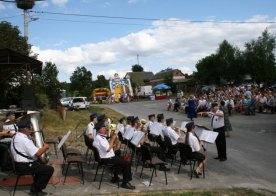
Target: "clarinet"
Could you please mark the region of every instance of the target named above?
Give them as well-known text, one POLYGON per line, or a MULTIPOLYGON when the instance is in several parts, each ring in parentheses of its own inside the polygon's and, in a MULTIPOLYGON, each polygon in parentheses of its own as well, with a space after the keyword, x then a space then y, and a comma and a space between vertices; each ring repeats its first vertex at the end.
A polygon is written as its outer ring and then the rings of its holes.
MULTIPOLYGON (((198 140, 200 144, 200 140, 196 133, 194 133, 195 136, 198 140)), ((201 145, 203 150, 204 150, 205 153, 206 149, 203 144, 201 145)))

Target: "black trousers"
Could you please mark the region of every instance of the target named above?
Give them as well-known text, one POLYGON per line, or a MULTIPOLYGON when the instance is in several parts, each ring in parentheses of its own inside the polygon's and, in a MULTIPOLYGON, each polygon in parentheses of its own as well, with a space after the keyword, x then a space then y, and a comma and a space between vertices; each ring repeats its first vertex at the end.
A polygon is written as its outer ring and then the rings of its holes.
POLYGON ((218 156, 220 159, 227 158, 226 151, 226 144, 225 131, 225 127, 224 126, 213 130, 216 132, 218 132, 218 135, 215 142, 216 142, 217 152, 218 152, 218 156))
POLYGON ((20 173, 32 173, 35 175, 33 185, 32 183, 31 190, 33 192, 39 192, 44 189, 45 189, 54 171, 54 168, 51 166, 39 163, 39 162, 26 163, 16 162, 15 164, 16 170, 20 173))
POLYGON ((115 157, 105 159, 101 159, 102 163, 105 164, 113 164, 115 168, 114 169, 114 177, 117 178, 119 173, 122 173, 123 175, 123 183, 126 183, 132 180, 131 167, 131 163, 130 161, 126 161, 121 158, 123 157, 117 156, 113 156, 115 157))
POLYGON ((5 168, 9 167, 9 153, 8 155, 9 144, 4 143, 0 143, 0 154, 1 168, 3 169, 7 169, 5 168))

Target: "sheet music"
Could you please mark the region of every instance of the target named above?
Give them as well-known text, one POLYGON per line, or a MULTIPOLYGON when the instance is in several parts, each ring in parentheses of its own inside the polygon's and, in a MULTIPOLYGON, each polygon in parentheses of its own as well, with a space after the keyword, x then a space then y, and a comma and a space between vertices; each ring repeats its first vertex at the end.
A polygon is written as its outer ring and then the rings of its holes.
POLYGON ((124 125, 119 123, 117 126, 117 128, 115 132, 115 134, 118 134, 120 131, 123 135, 124 133, 124 125))
POLYGON ((71 130, 69 130, 63 137, 59 143, 57 147, 59 149, 60 149, 62 145, 63 145, 70 135, 71 134, 71 130))
POLYGON ((131 143, 138 147, 140 147, 140 143, 143 138, 145 134, 144 132, 140 131, 135 131, 131 140, 131 143))
POLYGON ((196 131, 196 133, 200 140, 210 143, 214 143, 218 135, 218 133, 216 132, 202 129, 198 129, 198 131, 196 131))
POLYGON ((123 133, 123 138, 128 139, 126 140, 130 140, 133 136, 134 132, 134 128, 132 127, 127 127, 127 128, 124 134, 123 133))
POLYGON ((162 131, 164 127, 161 123, 156 122, 154 123, 153 123, 152 127, 151 125, 150 134, 152 134, 157 136, 161 135, 162 131))
POLYGON ((181 131, 186 132, 186 125, 190 122, 184 121, 183 121, 181 125, 181 129, 180 127, 181 131))

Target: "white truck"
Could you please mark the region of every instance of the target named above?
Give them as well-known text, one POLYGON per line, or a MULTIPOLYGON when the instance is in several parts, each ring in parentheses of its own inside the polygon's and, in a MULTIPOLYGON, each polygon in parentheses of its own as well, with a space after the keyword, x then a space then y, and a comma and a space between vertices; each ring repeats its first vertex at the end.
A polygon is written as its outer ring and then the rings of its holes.
POLYGON ((149 86, 141 86, 137 87, 137 95, 141 97, 146 97, 152 95, 153 91, 152 90, 152 86, 148 85, 149 86))

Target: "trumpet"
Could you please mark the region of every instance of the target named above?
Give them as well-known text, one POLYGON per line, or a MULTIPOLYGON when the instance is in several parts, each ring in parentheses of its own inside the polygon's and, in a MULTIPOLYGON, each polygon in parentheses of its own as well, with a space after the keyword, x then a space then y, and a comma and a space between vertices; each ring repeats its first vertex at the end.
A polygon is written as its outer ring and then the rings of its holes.
POLYGON ((147 133, 147 120, 143 119, 141 119, 140 122, 140 127, 139 127, 141 131, 147 133))

